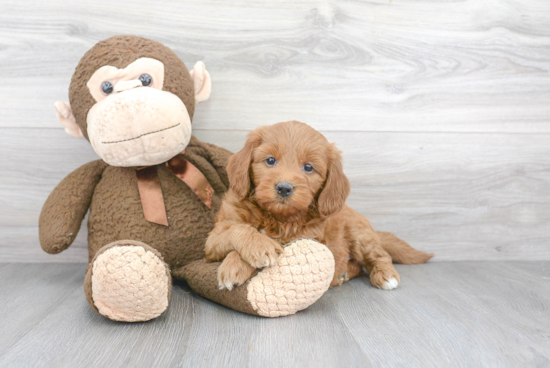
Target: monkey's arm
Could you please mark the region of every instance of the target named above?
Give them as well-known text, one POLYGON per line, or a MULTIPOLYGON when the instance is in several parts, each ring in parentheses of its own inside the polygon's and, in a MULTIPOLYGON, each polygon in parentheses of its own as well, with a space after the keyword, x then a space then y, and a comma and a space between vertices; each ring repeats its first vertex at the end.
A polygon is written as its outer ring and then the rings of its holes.
POLYGON ((80 228, 83 219, 90 205, 91 199, 96 186, 100 179, 103 172, 108 165, 101 160, 97 160, 84 165, 75 170, 62 180, 49 196, 42 209, 39 220, 39 237, 41 246, 45 252, 52 254, 57 254, 68 248, 72 244, 80 228))
POLYGON ((224 192, 229 188, 229 181, 226 168, 229 158, 233 153, 221 147, 216 146, 216 145, 200 141, 196 137, 192 136, 187 149, 188 153, 193 153, 202 157, 208 161, 215 171, 211 173, 206 170, 208 172, 203 172, 208 179, 215 190, 220 190, 224 192))
POLYGON ((208 158, 214 167, 224 184, 229 188, 229 180, 226 168, 228 163, 229 158, 234 154, 228 150, 224 148, 213 145, 214 144, 204 143, 206 150, 209 153, 208 158))

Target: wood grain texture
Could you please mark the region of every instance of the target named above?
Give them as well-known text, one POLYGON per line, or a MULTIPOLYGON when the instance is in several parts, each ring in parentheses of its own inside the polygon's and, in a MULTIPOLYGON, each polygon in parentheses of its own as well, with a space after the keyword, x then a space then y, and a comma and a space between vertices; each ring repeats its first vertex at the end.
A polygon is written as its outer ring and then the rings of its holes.
POLYGON ((429 0, 411 1, 395 0, 345 1, 327 0, 262 2, 201 0, 181 1, 104 0, 29 2, 0 0, 0 170, 0 261, 33 262, 84 262, 86 258, 86 226, 70 249, 57 256, 45 255, 38 245, 37 220, 42 204, 55 185, 71 171, 96 157, 88 144, 63 135, 53 111, 53 101, 66 100, 70 78, 81 56, 96 42, 116 34, 138 34, 167 44, 189 65, 203 59, 214 81, 211 99, 198 107, 193 126, 198 137, 235 151, 242 147, 246 133, 258 126, 297 118, 322 131, 344 151, 346 171, 353 185, 348 204, 370 218, 376 228, 393 231, 420 249, 436 252, 437 260, 465 260, 550 259, 550 2, 545 0, 429 0))
POLYGON ((0 87, 0 101, 10 107, 1 111, 0 127, 58 127, 51 109, 53 101, 67 99, 67 88, 73 71, 80 58, 97 41, 116 34, 139 34, 165 43, 190 65, 199 60, 205 61, 214 82, 212 98, 197 113, 203 129, 252 129, 261 124, 294 119, 308 121, 321 130, 380 131, 550 132, 550 2, 543 0, 432 0, 412 1, 392 0, 350 1, 327 0, 262 2, 244 1, 154 1, 139 0, 114 2, 105 0, 32 2, 3 0, 0 16, 0 66, 3 72, 0 87))
MULTIPOLYGON (((347 132, 325 132, 326 137, 343 150, 344 169, 350 180, 352 189, 347 203, 370 219, 376 229, 392 231, 419 249, 436 253, 435 261, 458 260, 531 260, 550 259, 550 162, 548 138, 544 135, 525 134, 433 133, 406 133, 358 132, 351 141, 347 132)), ((74 246, 59 255, 47 255, 39 248, 37 226, 40 210, 50 192, 67 174, 82 164, 97 158, 87 141, 66 137, 61 129, 28 129, 25 139, 18 139, 19 129, 4 129, 4 135, 0 137, 0 157, 16 156, 15 149, 23 152, 17 161, 6 162, 6 174, 0 178, 0 202, 4 204, 0 217, 0 259, 21 262, 87 262, 85 222, 74 246), (41 149, 38 155, 32 146, 36 141, 41 149)), ((196 137, 236 151, 243 146, 247 131, 222 132, 197 130, 196 137)))
POLYGON ((2 300, 0 304, 0 312, 5 318, 0 318, 0 356, 7 352, 11 346, 24 336, 47 316, 58 308, 59 304, 72 295, 75 290, 82 293, 82 264, 64 265, 60 268, 58 264, 50 264, 39 267, 31 267, 20 264, 0 264, 0 293, 2 300))
POLYGON ((402 277, 402 285, 394 291, 385 291, 372 288, 365 276, 328 291, 314 306, 293 316, 274 319, 268 319, 241 314, 200 298, 182 284, 175 284, 169 309, 158 319, 145 323, 116 323, 99 316, 89 307, 81 289, 86 265, 0 264, 0 293, 2 297, 0 326, 4 332, 0 338, 0 366, 103 367, 107 366, 164 367, 403 367, 544 367, 550 365, 550 321, 547 317, 550 306, 550 262, 450 262, 411 266, 396 266, 402 277))

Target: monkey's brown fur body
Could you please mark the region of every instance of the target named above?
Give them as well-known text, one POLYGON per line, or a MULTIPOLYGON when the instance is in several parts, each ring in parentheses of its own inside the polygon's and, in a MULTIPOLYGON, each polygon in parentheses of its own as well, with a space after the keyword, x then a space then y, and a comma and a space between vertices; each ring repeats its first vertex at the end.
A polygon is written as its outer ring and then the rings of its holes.
POLYGON ((90 209, 88 226, 89 262, 93 259, 98 250, 111 242, 123 239, 135 239, 146 243, 160 251, 171 269, 175 270, 192 262, 204 258, 204 242, 208 233, 213 227, 215 214, 219 209, 221 198, 227 189, 228 183, 225 168, 230 152, 222 148, 192 138, 184 157, 200 169, 207 178, 215 191, 212 209, 207 208, 187 185, 177 178, 164 166, 157 167, 170 226, 163 226, 145 221, 138 188, 135 168, 113 167, 100 160, 94 161, 84 165, 67 176, 56 188, 49 197, 43 208, 40 219, 40 240, 43 248, 49 253, 58 253, 68 248, 77 234, 85 214, 90 209))
MULTIPOLYGON (((222 197, 229 185, 225 168, 227 160, 231 153, 224 149, 192 138, 184 157, 200 169, 210 182, 214 190, 212 210, 205 206, 186 184, 177 178, 165 167, 159 166, 158 171, 170 226, 164 226, 148 222, 144 217, 138 189, 135 168, 112 167, 101 160, 94 161, 82 166, 67 176, 53 191, 44 205, 39 221, 41 245, 46 252, 56 254, 68 248, 76 236, 86 213, 89 208, 88 230, 89 264, 102 248, 122 240, 136 240, 144 243, 157 251, 168 266, 168 270, 174 277, 184 279, 188 270, 184 266, 204 258, 204 242, 214 223, 214 216, 219 209, 222 197)), ((92 307, 97 311, 97 306, 93 303, 91 284, 86 284, 85 293, 92 307)), ((197 275, 206 269, 197 264, 192 266, 197 275)), ((87 278, 91 278, 91 268, 87 269, 87 278)), ((229 305, 239 302, 228 300, 229 305)), ((204 280, 206 289, 209 281, 204 280)), ((217 284, 212 281, 213 287, 217 284)))
MULTIPOLYGON (((214 217, 229 186, 226 166, 231 152, 201 141, 190 135, 190 127, 196 100, 206 100, 209 95, 209 74, 197 63, 191 74, 174 52, 157 42, 134 36, 117 36, 100 42, 86 53, 76 68, 69 90, 70 103, 56 103, 58 117, 70 135, 88 138, 102 159, 82 166, 66 177, 53 191, 44 205, 39 222, 40 243, 45 252, 56 254, 68 248, 74 240, 89 208, 88 232, 89 260, 84 286, 88 301, 95 310, 113 320, 126 321, 143 321, 158 317, 167 307, 170 299, 171 277, 185 279, 196 292, 214 301, 243 312, 260 315, 285 315, 275 310, 264 314, 251 302, 265 297, 262 290, 256 288, 253 294, 247 284, 233 291, 219 290, 217 279, 218 264, 205 264, 204 259, 204 243, 214 224, 214 217), (169 227, 145 220, 136 171, 138 166, 156 166, 169 227), (184 149, 183 157, 200 171, 214 191, 211 209, 190 188, 163 164, 184 149), (189 129, 178 132, 184 137, 173 146, 168 145, 174 138, 171 125, 162 129, 162 118, 173 117, 172 111, 180 116, 176 121, 178 128, 188 123, 189 129), (140 80, 149 67, 164 70, 163 81, 153 81, 149 88, 140 80), (108 163, 113 156, 105 155, 104 146, 114 145, 127 156, 114 157, 124 165, 112 165, 108 163), (139 151, 146 163, 134 166, 124 164, 134 151, 139 151), (125 120, 115 120, 122 110, 125 120), (98 74, 100 84, 93 82, 98 74), (166 106, 173 110, 160 111, 166 106)), ((325 290, 317 290, 319 297, 325 290)))

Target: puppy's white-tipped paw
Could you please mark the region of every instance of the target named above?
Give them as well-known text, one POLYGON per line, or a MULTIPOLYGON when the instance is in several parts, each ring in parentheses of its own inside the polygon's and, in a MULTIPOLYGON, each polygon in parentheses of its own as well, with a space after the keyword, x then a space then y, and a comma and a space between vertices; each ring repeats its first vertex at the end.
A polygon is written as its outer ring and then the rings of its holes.
POLYGON ((384 268, 380 267, 381 268, 374 268, 370 273, 370 278, 371 284, 375 287, 385 290, 391 290, 396 288, 399 284, 400 278, 396 270, 392 267, 388 267, 384 268))
POLYGON ((382 289, 387 290, 391 290, 396 288, 399 284, 398 280, 395 278, 390 278, 389 280, 383 283, 382 288, 382 289))
POLYGON ((247 281, 255 270, 256 269, 243 261, 237 252, 233 251, 227 256, 218 269, 218 284, 221 290, 226 289, 230 291, 247 281))
POLYGON ((219 290, 227 289, 227 290, 231 291, 233 288, 233 283, 229 282, 222 283, 220 280, 218 284, 219 286, 219 290))

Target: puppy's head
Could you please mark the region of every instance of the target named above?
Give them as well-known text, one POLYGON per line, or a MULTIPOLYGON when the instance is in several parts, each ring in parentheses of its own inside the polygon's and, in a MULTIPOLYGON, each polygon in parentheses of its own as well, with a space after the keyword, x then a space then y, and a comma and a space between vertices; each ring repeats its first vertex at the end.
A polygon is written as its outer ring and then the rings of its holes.
POLYGON ((341 210, 349 193, 349 182, 343 171, 340 153, 333 144, 329 143, 323 135, 306 124, 293 121, 267 126, 263 126, 250 133, 243 149, 231 157, 227 168, 231 189, 243 200, 252 195, 260 206, 269 212, 284 217, 306 212, 313 204, 322 216, 328 216, 341 210))

